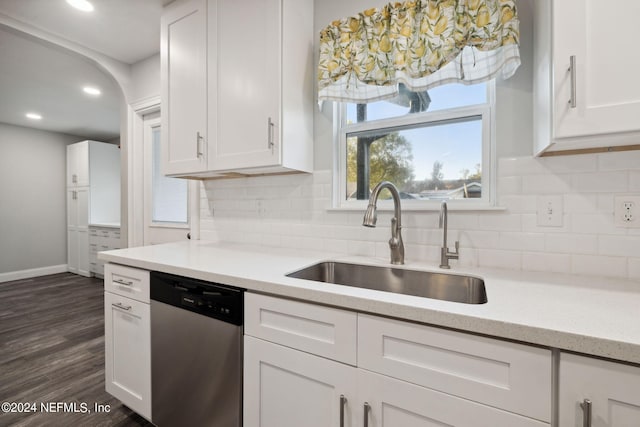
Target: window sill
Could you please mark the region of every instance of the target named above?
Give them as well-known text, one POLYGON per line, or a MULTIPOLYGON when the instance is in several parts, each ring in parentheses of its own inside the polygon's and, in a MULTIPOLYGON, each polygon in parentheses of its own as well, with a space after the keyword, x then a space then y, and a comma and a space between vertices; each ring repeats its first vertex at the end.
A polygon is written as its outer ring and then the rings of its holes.
MULTIPOLYGON (((448 211, 465 211, 474 212, 490 211, 494 212, 505 211, 508 209, 502 206, 496 206, 484 203, 472 204, 474 205, 453 203, 448 201, 447 204, 448 211)), ((401 203, 402 212, 427 212, 440 211, 440 202, 427 203, 421 203, 417 206, 413 206, 401 203)), ((348 205, 336 207, 332 207, 325 210, 328 212, 351 212, 360 211, 364 212, 369 204, 365 201, 348 205)), ((385 212, 394 210, 393 203, 384 201, 378 203, 377 210, 385 212)))

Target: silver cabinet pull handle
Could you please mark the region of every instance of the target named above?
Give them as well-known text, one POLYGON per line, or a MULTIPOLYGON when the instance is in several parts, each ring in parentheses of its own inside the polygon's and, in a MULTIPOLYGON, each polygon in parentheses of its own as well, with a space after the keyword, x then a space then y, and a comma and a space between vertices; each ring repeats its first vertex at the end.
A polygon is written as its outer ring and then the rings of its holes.
POLYGON ((367 401, 364 404, 364 427, 368 427, 369 421, 368 417, 369 419, 370 406, 367 401))
POLYGON ((198 130, 197 135, 197 157, 199 158, 203 156, 203 147, 202 149, 203 141, 203 137, 198 130))
POLYGON ((584 400, 580 405, 583 411, 583 427, 591 427, 592 423, 591 421, 592 417, 592 401, 589 399, 584 399, 584 400))
POLYGON ((570 58, 570 65, 568 71, 570 73, 571 93, 569 103, 571 108, 576 108, 576 55, 571 55, 570 58))
POLYGON ((344 395, 340 395, 340 427, 344 427, 344 413, 345 405, 347 401, 346 397, 344 395))
POLYGON ((121 303, 114 303, 116 304, 112 304, 112 306, 126 311, 130 311, 132 307, 130 306, 125 306, 121 303))
POLYGON ((77 176, 78 175, 74 174, 72 176, 72 183, 77 183, 77 176))
POLYGON ((114 282, 120 284, 120 285, 131 286, 133 285, 133 282, 131 281, 126 281, 122 279, 115 279, 114 282))
POLYGON ((268 119, 268 147, 269 149, 273 149, 274 145, 273 135, 274 123, 271 118, 270 116, 268 119))

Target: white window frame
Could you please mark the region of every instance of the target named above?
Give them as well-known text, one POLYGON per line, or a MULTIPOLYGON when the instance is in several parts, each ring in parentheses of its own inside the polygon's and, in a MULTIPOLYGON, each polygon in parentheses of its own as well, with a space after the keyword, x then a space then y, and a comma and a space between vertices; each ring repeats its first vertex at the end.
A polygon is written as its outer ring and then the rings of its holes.
MULTIPOLYGON (((347 134, 372 130, 431 123, 435 125, 439 122, 453 122, 472 117, 481 117, 482 125, 482 197, 473 199, 457 199, 447 200, 448 208, 455 210, 486 210, 499 209, 496 205, 496 169, 497 171, 495 140, 496 131, 495 120, 495 99, 496 87, 495 80, 486 82, 487 90, 487 103, 411 114, 401 116, 350 124, 346 123, 346 103, 333 102, 333 135, 334 145, 333 196, 332 205, 334 209, 345 210, 365 210, 368 204, 368 200, 346 200, 347 152, 347 134)), ((437 200, 420 200, 402 199, 402 210, 436 210, 440 208, 441 201, 437 200)), ((393 206, 391 201, 379 200, 378 207, 383 210, 392 210, 393 206)), ((372 186, 378 183, 371 183, 372 186)))

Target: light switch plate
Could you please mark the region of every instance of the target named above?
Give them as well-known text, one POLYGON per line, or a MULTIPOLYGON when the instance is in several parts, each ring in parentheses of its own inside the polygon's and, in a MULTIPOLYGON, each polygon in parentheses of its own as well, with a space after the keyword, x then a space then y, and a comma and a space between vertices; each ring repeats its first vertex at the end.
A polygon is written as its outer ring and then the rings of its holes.
POLYGON ((563 224, 563 196, 538 196, 537 201, 537 225, 543 227, 561 227, 563 224))

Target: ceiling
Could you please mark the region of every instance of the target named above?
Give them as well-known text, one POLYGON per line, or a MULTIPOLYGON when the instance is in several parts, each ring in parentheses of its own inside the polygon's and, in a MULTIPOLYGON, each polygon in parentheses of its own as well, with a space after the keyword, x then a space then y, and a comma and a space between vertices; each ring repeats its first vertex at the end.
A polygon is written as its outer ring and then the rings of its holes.
MULTIPOLYGON (((75 135, 88 139, 109 140, 119 136, 121 91, 113 78, 85 57, 0 24, 0 122, 75 135), (97 86, 103 93, 97 97, 89 96, 82 91, 83 86, 97 86), (37 112, 43 116, 38 122, 25 118, 27 112, 37 112)), ((172 0, 90 0, 96 10, 86 13, 74 9, 64 0, 0 0, 0 13, 14 20, 101 53, 125 64, 133 64, 159 52, 160 30, 160 18, 163 6, 172 0)))

